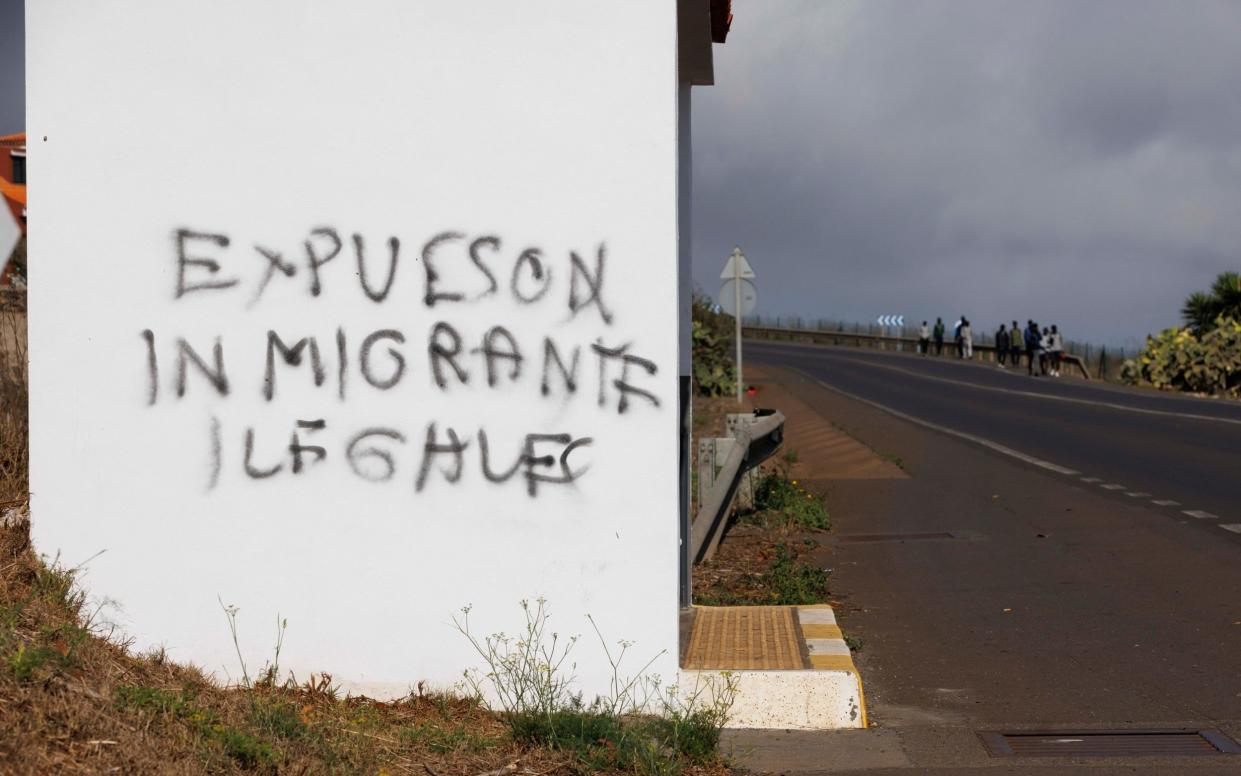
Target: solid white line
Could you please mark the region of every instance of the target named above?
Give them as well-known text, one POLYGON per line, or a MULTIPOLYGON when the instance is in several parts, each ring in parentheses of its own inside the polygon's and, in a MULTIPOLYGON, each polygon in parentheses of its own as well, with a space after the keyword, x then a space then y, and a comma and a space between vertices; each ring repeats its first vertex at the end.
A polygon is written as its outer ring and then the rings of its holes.
POLYGON ((831 385, 795 367, 789 367, 794 371, 828 389, 854 400, 874 407, 894 416, 926 428, 973 442, 1005 455, 1035 466, 1068 476, 1079 475, 1078 471, 1030 456, 987 439, 953 429, 912 416, 879 403, 856 395, 831 385))
POLYGON ((1166 499, 1160 500, 1152 500, 1151 504, 1152 503, 1159 506, 1179 506, 1180 502, 1174 500, 1166 499))
POLYGON ((1093 477, 1082 477, 1081 480, 1082 482, 1092 484, 1102 482, 1101 478, 1093 477))
POLYGON ((1219 527, 1225 530, 1236 533, 1241 534, 1241 523, 1235 523, 1233 524, 1220 524, 1219 527))
POLYGON ((1184 510, 1183 514, 1199 519, 1218 519, 1218 516, 1211 513, 1200 510, 1184 510))
MULTIPOLYGON (((1083 404, 1142 414, 1173 417, 1241 425, 1241 419, 1142 408, 1109 402, 1071 397, 985 385, 956 379, 940 377, 892 365, 876 363, 872 360, 852 358, 843 354, 840 359, 857 364, 904 373, 927 380, 982 390, 1070 403, 1083 404)), ((805 345, 800 347, 814 348, 822 346, 805 345)), ((777 343, 781 344, 798 345, 798 343, 777 343)))
POLYGON ((1110 483, 1099 486, 1106 490, 1113 491, 1126 489, 1124 485, 1113 483, 1110 483))

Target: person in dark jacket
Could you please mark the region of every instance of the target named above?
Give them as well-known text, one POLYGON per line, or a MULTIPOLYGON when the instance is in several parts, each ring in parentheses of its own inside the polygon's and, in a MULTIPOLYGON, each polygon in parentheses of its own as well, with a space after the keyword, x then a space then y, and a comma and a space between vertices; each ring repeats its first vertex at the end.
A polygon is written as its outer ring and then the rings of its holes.
POLYGON ((1041 334, 1036 323, 1030 319, 1024 335, 1024 341, 1027 359, 1028 359, 1028 373, 1031 377, 1035 375, 1034 367, 1035 361, 1038 356, 1041 334))
POLYGON ((945 331, 945 326, 941 318, 937 318, 937 321, 934 327, 933 332, 937 351, 937 355, 942 356, 945 331))
POLYGON ((995 348, 997 363, 1000 368, 1005 368, 1005 365, 1010 344, 1010 337, 1005 325, 1002 322, 995 336, 995 348))

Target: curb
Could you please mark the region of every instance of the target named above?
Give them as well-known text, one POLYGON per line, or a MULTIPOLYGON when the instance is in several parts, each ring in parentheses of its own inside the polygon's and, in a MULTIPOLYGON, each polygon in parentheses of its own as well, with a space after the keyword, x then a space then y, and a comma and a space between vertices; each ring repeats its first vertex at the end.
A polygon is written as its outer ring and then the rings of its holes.
MULTIPOLYGON (((738 661, 735 668, 717 663, 707 666, 681 669, 678 682, 682 686, 699 686, 703 682, 713 682, 726 675, 735 683, 737 692, 726 727, 741 729, 790 729, 811 730, 858 729, 868 727, 862 681, 830 606, 823 604, 797 607, 762 607, 768 610, 784 609, 786 620, 796 624, 796 636, 802 647, 801 668, 785 667, 769 669, 741 667, 745 661, 738 661)), ((758 612, 759 607, 694 607, 698 614, 726 615, 737 610, 758 612)), ((768 646, 765 641, 757 647, 760 653, 768 646)), ((726 641, 731 635, 724 633, 716 636, 726 641)))

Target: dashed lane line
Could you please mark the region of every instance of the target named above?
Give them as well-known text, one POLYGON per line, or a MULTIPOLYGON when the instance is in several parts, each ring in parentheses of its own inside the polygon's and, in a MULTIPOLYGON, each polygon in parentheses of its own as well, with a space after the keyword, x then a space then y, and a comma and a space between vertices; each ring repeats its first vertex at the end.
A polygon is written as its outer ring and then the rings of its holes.
MULTIPOLYGON (((984 438, 924 420, 831 385, 795 367, 789 367, 794 371, 824 388, 856 401, 873 407, 893 416, 926 428, 974 443, 1029 464, 1067 476, 1078 476, 1080 472, 1037 458, 984 438)), ((1098 477, 1079 477, 1083 483, 1102 483, 1099 487, 1111 491, 1125 490, 1125 486, 1117 483, 1106 483, 1098 477)), ((1183 514, 1198 519, 1218 519, 1218 515, 1200 510, 1183 510, 1183 514)), ((1228 531, 1241 534, 1241 522, 1218 525, 1228 531)), ((1169 499, 1151 500, 1157 506, 1180 506, 1179 502, 1169 499)), ((1137 498, 1148 498, 1151 494, 1143 492, 1126 492, 1126 496, 1137 498)))
POLYGON ((1201 510, 1183 510, 1183 514, 1198 519, 1218 519, 1217 515, 1201 510))
POLYGON ((924 420, 833 386, 793 366, 793 371, 827 389, 851 399, 876 408, 893 416, 932 430, 972 442, 1007 456, 1044 469, 1068 476, 1079 475, 1078 471, 1034 457, 984 438, 924 420))

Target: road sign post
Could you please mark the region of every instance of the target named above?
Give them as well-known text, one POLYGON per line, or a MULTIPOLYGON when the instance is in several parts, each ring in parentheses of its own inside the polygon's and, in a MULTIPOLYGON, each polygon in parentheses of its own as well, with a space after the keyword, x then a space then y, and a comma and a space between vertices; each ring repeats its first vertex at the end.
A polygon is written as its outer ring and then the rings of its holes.
POLYGON ((719 302, 724 311, 733 315, 735 320, 735 376, 737 402, 741 402, 744 389, 742 363, 742 316, 752 311, 757 303, 757 292, 751 280, 756 276, 739 247, 735 247, 729 258, 720 278, 726 281, 721 289, 719 302))

